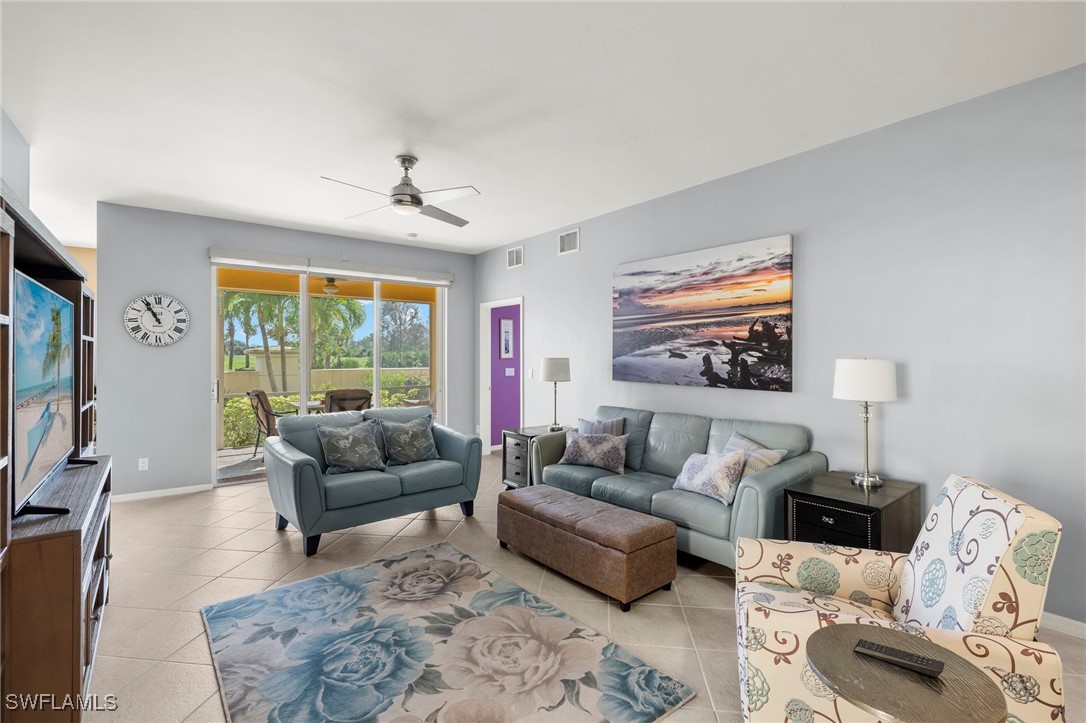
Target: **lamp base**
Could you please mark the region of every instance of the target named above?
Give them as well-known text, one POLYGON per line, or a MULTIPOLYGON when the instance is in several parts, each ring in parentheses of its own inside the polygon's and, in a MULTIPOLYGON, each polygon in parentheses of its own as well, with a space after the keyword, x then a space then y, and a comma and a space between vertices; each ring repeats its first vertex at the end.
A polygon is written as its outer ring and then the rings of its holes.
POLYGON ((551 432, 563 431, 564 427, 560 424, 554 423, 556 424, 549 425, 548 430, 551 432))
POLYGON ((884 481, 876 474, 868 472, 869 473, 858 473, 852 477, 852 484, 865 488, 880 487, 884 485, 884 481))

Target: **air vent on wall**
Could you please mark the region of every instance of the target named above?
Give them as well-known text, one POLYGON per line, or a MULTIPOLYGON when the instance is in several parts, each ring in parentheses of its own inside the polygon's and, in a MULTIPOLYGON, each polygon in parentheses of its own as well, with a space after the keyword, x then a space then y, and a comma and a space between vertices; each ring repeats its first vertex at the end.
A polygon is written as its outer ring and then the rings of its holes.
POLYGON ((520 246, 507 250, 507 268, 509 269, 523 266, 523 246, 520 246))
POLYGON ((559 234, 559 255, 574 253, 578 252, 580 247, 579 240, 579 228, 559 234))

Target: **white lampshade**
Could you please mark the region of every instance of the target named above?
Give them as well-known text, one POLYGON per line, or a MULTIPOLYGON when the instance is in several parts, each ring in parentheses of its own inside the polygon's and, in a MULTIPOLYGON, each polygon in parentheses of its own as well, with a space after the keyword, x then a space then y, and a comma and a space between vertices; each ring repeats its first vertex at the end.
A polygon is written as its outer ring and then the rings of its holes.
POLYGON ((540 366, 540 380, 546 382, 566 382, 570 381, 570 367, 568 358, 542 358, 540 366))
POLYGON ((897 400, 896 370, 894 361, 869 359, 836 359, 833 395, 835 399, 872 402, 885 402, 897 400))

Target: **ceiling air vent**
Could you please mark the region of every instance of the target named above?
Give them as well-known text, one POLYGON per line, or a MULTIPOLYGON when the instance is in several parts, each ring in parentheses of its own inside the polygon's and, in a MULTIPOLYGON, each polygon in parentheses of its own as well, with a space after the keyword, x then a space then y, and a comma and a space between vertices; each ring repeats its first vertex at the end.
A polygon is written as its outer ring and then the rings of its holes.
POLYGON ((578 252, 580 248, 579 237, 579 228, 560 234, 559 239, 559 255, 563 255, 578 252))
POLYGON ((507 269, 517 268, 523 266, 523 246, 520 246, 507 250, 507 269))

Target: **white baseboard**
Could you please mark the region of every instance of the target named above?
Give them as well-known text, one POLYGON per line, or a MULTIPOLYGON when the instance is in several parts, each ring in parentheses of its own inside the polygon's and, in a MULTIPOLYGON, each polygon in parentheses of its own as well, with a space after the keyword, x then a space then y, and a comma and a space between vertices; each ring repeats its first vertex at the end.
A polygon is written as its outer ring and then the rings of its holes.
POLYGON ((1079 621, 1066 617, 1044 612, 1042 614, 1040 626, 1042 628, 1084 639, 1086 639, 1086 622, 1079 621))
POLYGON ((201 492, 213 489, 214 485, 210 484, 203 484, 201 485, 196 485, 165 489, 112 495, 112 500, 115 502, 133 501, 201 492))

